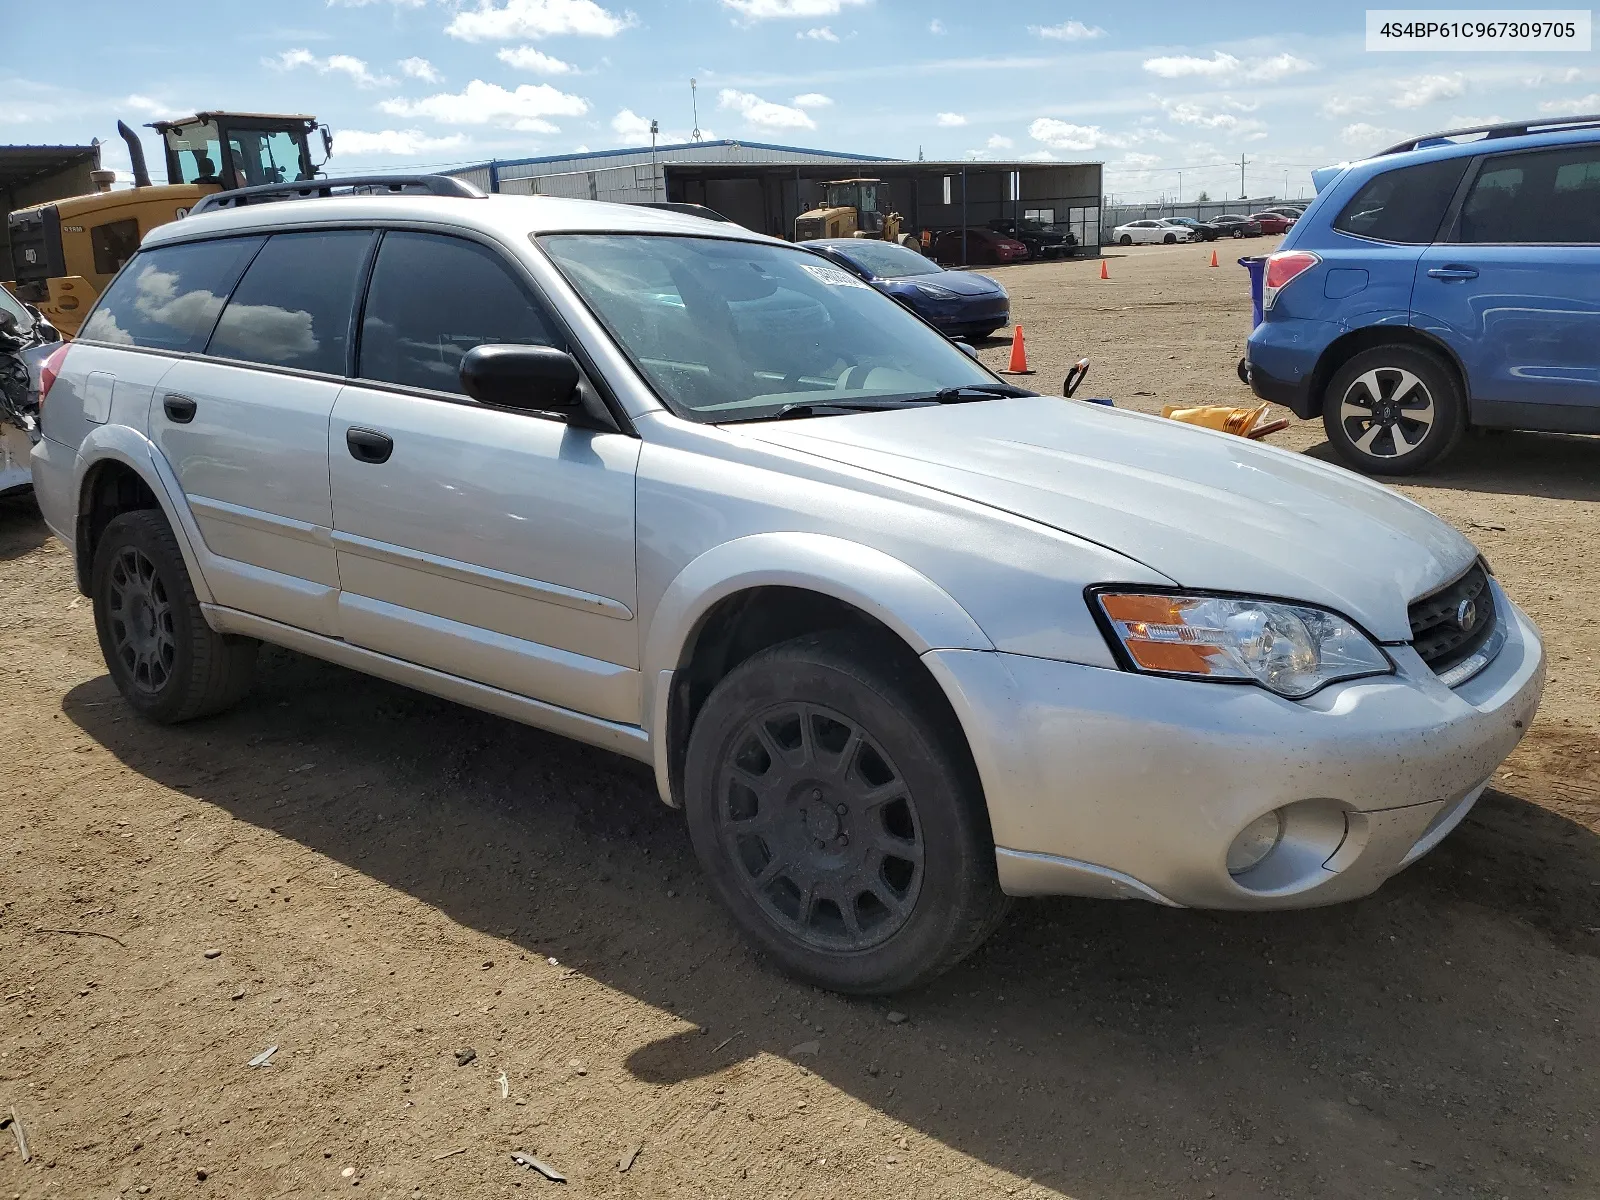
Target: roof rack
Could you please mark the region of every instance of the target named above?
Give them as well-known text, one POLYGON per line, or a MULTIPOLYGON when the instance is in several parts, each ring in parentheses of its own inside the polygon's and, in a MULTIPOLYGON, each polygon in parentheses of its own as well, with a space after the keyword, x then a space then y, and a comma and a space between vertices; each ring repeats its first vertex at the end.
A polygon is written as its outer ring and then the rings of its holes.
POLYGON ((1600 115, 1591 114, 1548 118, 1536 120, 1491 124, 1442 131, 1425 135, 1398 143, 1380 152, 1376 157, 1414 150, 1426 144, 1431 144, 1469 135, 1482 135, 1484 140, 1528 135, 1533 133, 1552 132, 1571 128, 1600 127, 1600 115))
POLYGON ((487 194, 466 181, 454 177, 438 175, 398 175, 390 174, 328 178, 261 185, 224 191, 205 196, 192 208, 191 215, 226 209, 236 209, 251 204, 332 197, 338 188, 343 194, 367 194, 390 195, 423 193, 436 196, 466 198, 484 198, 487 194))

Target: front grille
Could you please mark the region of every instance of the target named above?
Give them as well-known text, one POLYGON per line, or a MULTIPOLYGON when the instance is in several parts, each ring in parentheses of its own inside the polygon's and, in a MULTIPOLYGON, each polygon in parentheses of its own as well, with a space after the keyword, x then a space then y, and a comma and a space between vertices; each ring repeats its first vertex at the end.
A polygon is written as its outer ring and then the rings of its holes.
POLYGON ((1426 664, 1436 673, 1442 673, 1474 654, 1491 636, 1498 619, 1487 573, 1482 563, 1478 561, 1462 576, 1445 587, 1412 603, 1408 611, 1413 647, 1426 664))

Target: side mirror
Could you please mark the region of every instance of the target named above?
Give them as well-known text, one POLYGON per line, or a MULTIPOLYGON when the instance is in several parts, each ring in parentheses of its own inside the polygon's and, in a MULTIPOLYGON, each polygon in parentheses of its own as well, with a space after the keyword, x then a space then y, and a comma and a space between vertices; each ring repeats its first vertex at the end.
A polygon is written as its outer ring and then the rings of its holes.
POLYGON ((954 344, 965 354, 974 361, 979 361, 979 355, 975 347, 969 343, 964 341, 958 341, 954 344))
POLYGON ((578 390, 581 370, 570 354, 550 346, 501 344, 476 346, 463 357, 459 373, 462 388, 467 395, 485 404, 507 408, 565 414, 580 412, 583 406, 578 390))

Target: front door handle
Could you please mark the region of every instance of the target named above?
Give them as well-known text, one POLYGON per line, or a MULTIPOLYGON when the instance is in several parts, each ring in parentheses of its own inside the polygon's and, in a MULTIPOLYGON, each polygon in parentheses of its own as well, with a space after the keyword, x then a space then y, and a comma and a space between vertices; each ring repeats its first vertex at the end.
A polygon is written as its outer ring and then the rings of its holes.
POLYGON ((346 441, 350 454, 359 461, 376 464, 385 463, 389 458, 393 449, 393 441, 389 436, 377 431, 351 426, 346 433, 346 441))
POLYGON ((1480 273, 1477 269, 1469 266, 1454 265, 1429 269, 1426 274, 1431 278, 1449 282, 1462 282, 1476 279, 1480 273))
POLYGON ((164 397, 163 404, 164 412, 172 422, 185 424, 191 422, 197 413, 197 404, 192 398, 176 393, 169 393, 164 397))

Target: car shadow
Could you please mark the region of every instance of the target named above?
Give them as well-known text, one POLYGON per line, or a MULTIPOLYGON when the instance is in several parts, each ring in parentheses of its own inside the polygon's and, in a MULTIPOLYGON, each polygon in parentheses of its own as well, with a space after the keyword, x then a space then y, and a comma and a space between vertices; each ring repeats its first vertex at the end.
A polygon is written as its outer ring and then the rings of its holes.
POLYGON ((0 562, 22 557, 43 545, 51 536, 31 492, 0 497, 0 562))
MULTIPOLYGON (((1552 499, 1600 501, 1600 437, 1586 435, 1488 431, 1470 432, 1443 462, 1418 474, 1400 477, 1391 481, 1410 487, 1437 488, 1498 494, 1539 496, 1552 499)), ((1306 454, 1337 465, 1345 465, 1327 441, 1308 448, 1306 454)))
POLYGON ((459 922, 546 956, 710 1032, 669 1036, 628 1053, 624 1065, 640 1080, 667 1086, 723 1070, 761 1052, 794 1058, 830 1085, 978 1161, 1077 1197, 1365 1196, 1425 1191, 1592 1194, 1600 1173, 1581 1141, 1543 1135, 1550 1114, 1594 1111, 1600 1098, 1559 1016, 1586 1002, 1576 965, 1600 955, 1600 836, 1513 796, 1493 791, 1442 848, 1367 900, 1331 909, 1261 914, 1216 914, 1067 899, 1020 902, 995 937, 971 959, 924 989, 891 1002, 834 997, 780 976, 741 940, 701 882, 681 817, 658 803, 649 769, 603 752, 283 651, 265 649, 257 686, 241 708, 208 722, 167 729, 133 719, 105 676, 72 689, 63 712, 132 770, 412 895, 459 922))

